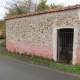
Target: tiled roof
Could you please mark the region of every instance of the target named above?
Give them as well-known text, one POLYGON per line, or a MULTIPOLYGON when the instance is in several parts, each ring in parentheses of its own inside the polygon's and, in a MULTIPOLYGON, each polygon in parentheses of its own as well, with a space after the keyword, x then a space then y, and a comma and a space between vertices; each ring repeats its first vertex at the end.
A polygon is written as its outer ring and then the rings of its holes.
POLYGON ((65 7, 60 7, 52 9, 45 10, 36 12, 33 12, 25 14, 17 15, 6 18, 6 20, 18 18, 26 17, 36 15, 44 14, 49 13, 62 11, 74 9, 80 8, 80 4, 78 4, 74 5, 65 7))

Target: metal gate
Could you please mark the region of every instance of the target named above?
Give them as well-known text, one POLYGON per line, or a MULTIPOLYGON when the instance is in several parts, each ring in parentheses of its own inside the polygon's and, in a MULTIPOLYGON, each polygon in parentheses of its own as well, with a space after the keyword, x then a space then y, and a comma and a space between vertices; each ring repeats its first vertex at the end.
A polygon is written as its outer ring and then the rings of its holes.
POLYGON ((58 47, 57 51, 58 53, 58 57, 57 55, 58 58, 59 63, 60 62, 67 63, 71 63, 72 59, 73 47, 73 31, 74 33, 73 29, 60 29, 58 32, 58 44, 57 48, 58 47))

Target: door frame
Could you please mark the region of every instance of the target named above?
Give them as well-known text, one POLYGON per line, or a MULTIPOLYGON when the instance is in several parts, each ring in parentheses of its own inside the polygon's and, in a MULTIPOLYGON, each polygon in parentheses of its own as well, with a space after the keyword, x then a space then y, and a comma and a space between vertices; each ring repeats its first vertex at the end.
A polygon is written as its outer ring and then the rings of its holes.
POLYGON ((72 64, 76 64, 76 56, 77 58, 76 53, 78 40, 78 28, 76 27, 70 27, 72 26, 66 27, 54 26, 53 27, 52 37, 53 41, 52 39, 53 43, 53 57, 54 61, 57 61, 57 41, 58 29, 62 29, 69 28, 74 30, 73 39, 73 51, 72 60, 72 64))
POLYGON ((58 29, 57 33, 59 34, 57 35, 58 37, 57 37, 58 40, 57 40, 57 60, 58 62, 62 62, 67 64, 70 64, 72 60, 72 55, 73 55, 73 36, 74 36, 74 29, 71 28, 62 28, 62 29, 58 29), (69 46, 65 43, 68 42, 70 44, 70 42, 72 42, 72 45, 71 45, 71 53, 69 54, 68 48, 69 49, 70 45, 69 46), (61 39, 64 40, 62 43, 61 39), (63 37, 61 38, 61 34, 63 37), (66 58, 62 58, 62 56, 66 58), (61 50, 60 50, 60 47, 61 47, 61 50), (67 50, 65 53, 65 50, 67 50), (63 53, 61 51, 64 51, 63 53), (64 46, 62 44, 64 44, 64 46), (61 54, 63 55, 61 56, 61 54), (63 32, 63 35, 62 35, 63 32), (68 32, 66 33, 66 32, 68 32), (63 48, 65 48, 63 49, 63 48), (66 49, 64 50, 64 49, 66 49), (70 35, 69 35, 70 34, 70 35), (72 37, 71 36, 72 36, 72 37), (71 37, 71 38, 70 38, 71 37), (65 39, 64 38, 65 38, 65 39), (65 40, 66 39, 66 40, 65 40), (71 41, 70 40, 71 40, 71 41), (70 54, 71 54, 71 55, 70 54), (70 55, 70 56, 69 55, 70 55), (65 57, 66 56, 66 57, 65 57))

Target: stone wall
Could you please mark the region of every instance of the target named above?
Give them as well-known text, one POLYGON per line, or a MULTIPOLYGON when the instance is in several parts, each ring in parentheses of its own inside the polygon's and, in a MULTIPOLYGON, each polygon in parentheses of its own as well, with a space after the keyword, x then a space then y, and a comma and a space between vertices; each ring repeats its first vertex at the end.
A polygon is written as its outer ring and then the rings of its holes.
POLYGON ((76 9, 74 10, 63 11, 61 12, 47 13, 45 14, 32 16, 20 18, 12 19, 6 21, 6 39, 7 41, 6 46, 9 51, 14 51, 22 53, 27 52, 25 53, 35 55, 42 56, 48 58, 53 58, 54 54, 53 49, 52 45, 53 47, 53 35, 52 37, 53 32, 53 28, 58 26, 59 27, 72 27, 70 26, 74 27, 78 27, 76 28, 80 27, 80 23, 78 14, 78 10, 76 9))

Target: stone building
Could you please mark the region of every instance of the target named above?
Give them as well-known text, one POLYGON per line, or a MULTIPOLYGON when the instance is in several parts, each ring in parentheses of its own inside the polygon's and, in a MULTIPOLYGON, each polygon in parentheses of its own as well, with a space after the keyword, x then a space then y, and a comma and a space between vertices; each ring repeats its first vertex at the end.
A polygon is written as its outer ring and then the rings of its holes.
POLYGON ((6 19, 6 47, 8 51, 23 53, 29 54, 37 56, 43 56, 43 57, 52 59, 56 61, 69 63, 76 64, 80 64, 80 5, 75 5, 66 7, 51 9, 42 11, 34 12, 21 15, 13 16, 6 19))

